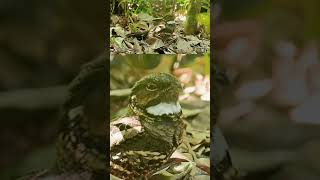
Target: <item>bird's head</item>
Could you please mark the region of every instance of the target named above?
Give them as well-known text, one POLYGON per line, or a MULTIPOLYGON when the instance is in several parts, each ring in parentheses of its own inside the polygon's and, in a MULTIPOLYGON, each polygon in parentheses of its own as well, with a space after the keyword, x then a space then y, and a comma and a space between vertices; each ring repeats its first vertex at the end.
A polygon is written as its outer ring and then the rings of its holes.
POLYGON ((178 103, 179 93, 182 88, 180 82, 173 76, 169 74, 165 73, 158 73, 152 74, 147 76, 136 82, 132 89, 132 92, 130 96, 130 105, 135 108, 143 110, 149 114, 157 116, 173 114, 181 112, 181 108, 179 102, 178 103))

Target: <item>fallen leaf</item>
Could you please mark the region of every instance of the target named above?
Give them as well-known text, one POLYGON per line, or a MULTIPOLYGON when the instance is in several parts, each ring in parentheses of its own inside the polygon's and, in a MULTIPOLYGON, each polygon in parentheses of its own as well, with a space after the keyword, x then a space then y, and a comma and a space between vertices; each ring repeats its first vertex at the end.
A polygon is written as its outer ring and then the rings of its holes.
POLYGON ((263 97, 269 93, 272 89, 272 80, 270 79, 265 79, 263 80, 251 81, 243 83, 239 89, 235 92, 236 97, 240 100, 252 100, 257 99, 263 97))
POLYGON ((152 49, 158 49, 164 46, 165 46, 165 45, 161 39, 157 39, 151 46, 152 49))
POLYGON ((178 38, 177 43, 177 52, 180 53, 188 53, 192 52, 192 49, 189 43, 190 42, 188 42, 185 40, 181 38, 178 38))

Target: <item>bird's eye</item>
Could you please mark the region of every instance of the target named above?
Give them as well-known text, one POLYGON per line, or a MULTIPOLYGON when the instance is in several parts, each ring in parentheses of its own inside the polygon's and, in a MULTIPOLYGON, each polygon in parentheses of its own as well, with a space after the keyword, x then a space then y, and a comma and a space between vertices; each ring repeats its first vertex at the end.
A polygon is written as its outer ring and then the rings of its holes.
POLYGON ((149 83, 146 88, 146 89, 150 91, 154 91, 158 89, 157 88, 156 84, 152 83, 149 83))

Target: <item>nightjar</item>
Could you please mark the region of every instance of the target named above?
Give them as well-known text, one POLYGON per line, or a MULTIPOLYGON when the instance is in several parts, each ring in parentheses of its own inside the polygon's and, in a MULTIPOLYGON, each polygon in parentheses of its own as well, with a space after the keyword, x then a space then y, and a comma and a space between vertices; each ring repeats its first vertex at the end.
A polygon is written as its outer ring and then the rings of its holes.
POLYGON ((17 178, 19 180, 62 179, 72 179, 93 180, 104 179, 107 175, 107 166, 106 161, 107 157, 106 153, 107 145, 105 140, 106 136, 105 126, 106 120, 106 98, 107 93, 106 88, 106 79, 108 58, 108 54, 103 54, 98 58, 85 65, 75 79, 71 82, 66 100, 61 109, 61 125, 56 144, 57 154, 56 164, 50 168, 42 170, 36 170, 17 178))
POLYGON ((107 58, 105 54, 84 66, 79 74, 71 83, 69 87, 69 95, 62 108, 61 126, 57 142, 57 169, 62 172, 88 172, 96 176, 106 177, 106 170, 107 166, 106 161, 107 156, 106 151, 107 146, 105 138, 106 134, 105 130, 106 116, 106 96, 107 92, 106 90, 107 58))
POLYGON ((180 105, 178 101, 181 88, 180 82, 172 75, 165 73, 155 73, 147 76, 136 82, 131 91, 129 99, 128 110, 126 115, 111 122, 110 143, 110 158, 111 174, 124 179, 149 179, 153 172, 166 163, 177 147, 181 144, 185 126, 181 118, 182 112, 180 105))

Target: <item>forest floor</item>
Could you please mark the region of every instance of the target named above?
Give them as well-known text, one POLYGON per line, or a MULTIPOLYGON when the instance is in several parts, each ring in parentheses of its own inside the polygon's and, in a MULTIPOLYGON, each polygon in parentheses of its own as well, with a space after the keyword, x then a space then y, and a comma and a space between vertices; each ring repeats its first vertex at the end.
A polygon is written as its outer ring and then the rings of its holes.
POLYGON ((173 20, 167 21, 162 18, 157 18, 145 13, 140 13, 129 17, 118 16, 114 15, 111 17, 110 36, 110 52, 117 54, 202 54, 209 52, 210 44, 209 35, 205 33, 204 27, 199 27, 197 33, 193 35, 187 35, 184 31, 185 16, 178 16, 173 20))

